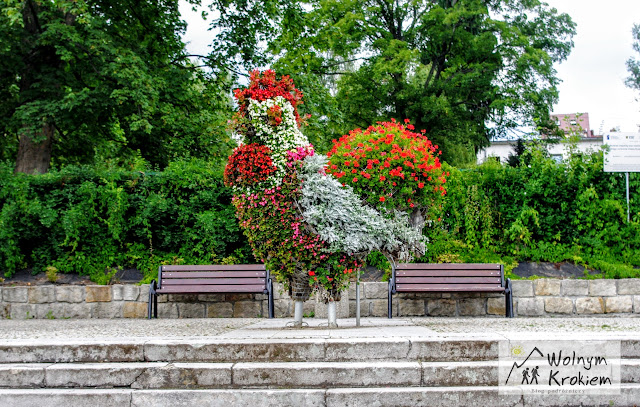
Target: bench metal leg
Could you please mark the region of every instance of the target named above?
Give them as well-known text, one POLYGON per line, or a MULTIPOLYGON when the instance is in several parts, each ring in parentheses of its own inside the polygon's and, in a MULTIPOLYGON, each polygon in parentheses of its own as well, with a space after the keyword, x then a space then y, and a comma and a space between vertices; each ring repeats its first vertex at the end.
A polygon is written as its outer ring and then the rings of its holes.
POLYGON ((150 319, 152 318, 152 314, 153 290, 154 292, 153 287, 155 283, 155 279, 154 281, 152 281, 149 287, 148 302, 148 319, 150 319))
POLYGON ((148 319, 152 319, 152 312, 156 319, 157 317, 157 301, 156 284, 155 280, 153 280, 150 285, 149 289, 148 310, 148 319))
POLYGON ((512 284, 510 279, 506 279, 505 284, 506 282, 505 299, 506 303, 505 312, 505 316, 508 318, 514 318, 513 305, 512 288, 512 284))
POLYGON ((271 279, 269 279, 267 283, 268 295, 268 318, 274 318, 274 304, 273 285, 271 279))
POLYGON ((392 319, 393 315, 392 314, 392 287, 391 282, 389 282, 388 289, 388 318, 391 319, 392 319))
POLYGON ((158 295, 156 294, 154 294, 154 318, 158 319, 158 295))

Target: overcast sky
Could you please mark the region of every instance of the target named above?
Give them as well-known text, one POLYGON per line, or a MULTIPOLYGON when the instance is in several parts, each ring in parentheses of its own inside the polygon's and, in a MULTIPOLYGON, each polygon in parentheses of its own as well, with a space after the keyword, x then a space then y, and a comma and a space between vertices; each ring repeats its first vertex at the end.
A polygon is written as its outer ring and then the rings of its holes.
POLYGON ((640 124, 640 102, 635 100, 640 97, 639 93, 625 86, 624 81, 628 74, 625 63, 631 56, 640 60, 640 56, 632 50, 633 40, 631 30, 634 23, 640 24, 640 0, 617 0, 606 2, 599 0, 547 0, 549 4, 560 11, 569 14, 577 25, 577 34, 574 38, 574 48, 566 61, 557 66, 558 76, 563 82, 559 85, 560 95, 559 103, 554 108, 554 113, 589 113, 591 129, 597 134, 602 124, 604 132, 618 125, 621 131, 637 132, 640 124))
MULTIPOLYGON (((634 23, 640 24, 640 0, 615 0, 607 2, 600 0, 546 0, 552 7, 569 14, 577 25, 577 34, 574 38, 574 48, 566 61, 557 66, 558 76, 562 81, 559 87, 560 99, 552 112, 561 114, 576 113, 589 113, 591 129, 597 134, 602 126, 604 133, 613 127, 620 126, 620 131, 637 132, 640 124, 640 103, 636 99, 640 98, 640 93, 625 86, 624 81, 627 76, 626 61, 631 57, 640 58, 632 49, 633 40, 631 30, 634 23)), ((188 29, 184 40, 190 42, 188 49, 194 53, 206 54, 213 35, 207 31, 208 23, 202 20, 198 14, 191 12, 190 6, 181 1, 181 11, 188 24, 188 29)))

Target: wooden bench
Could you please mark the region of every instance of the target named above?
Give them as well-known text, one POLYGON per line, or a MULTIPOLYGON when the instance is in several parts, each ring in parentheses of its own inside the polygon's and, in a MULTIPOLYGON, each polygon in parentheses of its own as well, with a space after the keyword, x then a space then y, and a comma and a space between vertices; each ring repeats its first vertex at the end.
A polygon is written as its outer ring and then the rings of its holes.
POLYGON ((511 280, 504 278, 504 270, 502 264, 399 264, 392 268, 392 273, 388 288, 388 317, 392 319, 392 295, 396 293, 415 292, 451 293, 456 292, 478 292, 501 293, 505 294, 506 306, 505 317, 513 317, 513 305, 511 280))
POLYGON ((268 309, 269 319, 274 317, 273 285, 268 271, 263 264, 243 264, 241 265, 167 265, 159 267, 158 276, 158 283, 152 281, 149 292, 148 315, 149 320, 153 317, 157 318, 157 296, 161 294, 204 294, 227 293, 243 293, 268 294, 268 309))

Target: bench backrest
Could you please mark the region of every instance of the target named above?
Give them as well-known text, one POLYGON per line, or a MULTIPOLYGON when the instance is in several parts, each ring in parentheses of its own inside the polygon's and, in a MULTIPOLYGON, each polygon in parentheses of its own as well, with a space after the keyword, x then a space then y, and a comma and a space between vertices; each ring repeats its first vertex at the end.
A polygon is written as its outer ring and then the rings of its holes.
POLYGON ((263 264, 243 264, 241 265, 174 265, 160 266, 158 277, 159 284, 156 292, 161 293, 187 294, 192 293, 267 293, 267 287, 269 275, 263 264))
POLYGON ((499 292, 504 291, 505 286, 503 266, 499 264, 424 264, 418 263, 414 264, 397 264, 394 271, 395 287, 395 292, 447 292, 452 291, 483 292, 492 291, 499 292))

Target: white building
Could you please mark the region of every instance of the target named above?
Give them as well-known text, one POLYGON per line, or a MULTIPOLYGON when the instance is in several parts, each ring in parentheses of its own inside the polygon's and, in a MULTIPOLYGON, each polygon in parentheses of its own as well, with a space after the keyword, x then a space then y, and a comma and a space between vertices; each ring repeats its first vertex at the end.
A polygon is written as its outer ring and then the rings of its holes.
MULTIPOLYGON (((491 157, 496 157, 501 162, 506 162, 509 155, 515 154, 515 147, 518 140, 505 140, 503 141, 495 141, 488 147, 479 151, 477 155, 477 163, 479 164, 491 157)), ((599 151, 602 146, 602 136, 597 136, 593 137, 584 137, 579 140, 577 147, 580 152, 599 151)), ((555 144, 547 144, 547 148, 551 156, 558 161, 560 161, 567 158, 567 139, 555 144)))

